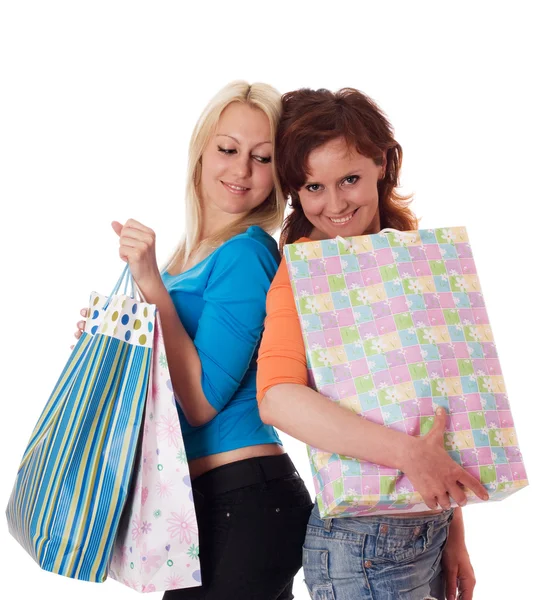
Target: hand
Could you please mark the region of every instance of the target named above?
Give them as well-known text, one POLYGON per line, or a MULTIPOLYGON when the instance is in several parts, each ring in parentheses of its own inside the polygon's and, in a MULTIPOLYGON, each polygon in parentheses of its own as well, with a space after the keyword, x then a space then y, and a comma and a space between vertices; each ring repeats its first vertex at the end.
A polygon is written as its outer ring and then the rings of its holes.
POLYGON ((481 483, 466 471, 449 456, 444 447, 444 432, 446 424, 446 413, 444 409, 438 408, 432 428, 427 435, 417 438, 412 438, 408 453, 404 462, 406 466, 402 469, 418 492, 422 495, 423 500, 430 509, 437 509, 437 502, 445 511, 451 507, 450 495, 459 506, 464 506, 466 502, 466 494, 461 486, 465 486, 470 489, 482 500, 488 500, 488 493, 481 483))
POLYGON ((450 534, 446 543, 442 557, 442 564, 446 585, 446 600, 453 600, 457 598, 460 600, 472 600, 476 581, 474 571, 470 561, 469 555, 463 539, 459 539, 457 536, 450 534))
MULTIPOLYGON (((74 335, 75 338, 78 339, 80 338, 82 334, 85 329, 85 324, 87 323, 83 320, 81 320, 75 325, 77 326, 77 330, 74 335)), ((80 313, 82 317, 87 317, 88 311, 88 309, 84 308, 82 309, 81 309, 80 313)), ((71 351, 74 347, 74 344, 70 347, 71 351)))
POLYGON ((119 253, 122 260, 128 262, 132 276, 142 293, 146 295, 155 287, 162 285, 161 278, 156 259, 155 248, 155 233, 151 229, 132 219, 130 219, 123 225, 116 221, 112 222, 112 227, 117 235, 120 237, 120 246, 119 253))

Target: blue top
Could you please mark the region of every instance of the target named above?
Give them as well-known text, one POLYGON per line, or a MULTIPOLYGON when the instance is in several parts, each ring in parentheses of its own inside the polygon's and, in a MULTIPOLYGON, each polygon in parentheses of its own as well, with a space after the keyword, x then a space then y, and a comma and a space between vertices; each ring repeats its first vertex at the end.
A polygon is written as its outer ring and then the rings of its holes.
POLYGON ((198 427, 190 426, 180 408, 177 404, 188 460, 248 446, 281 442, 273 427, 265 424, 260 419, 256 395, 257 353, 266 314, 266 296, 280 261, 276 241, 258 226, 253 226, 224 243, 205 259, 183 273, 171 275, 166 271, 161 275, 183 325, 196 347, 202 366, 202 389, 208 401, 218 413, 210 422, 198 427))

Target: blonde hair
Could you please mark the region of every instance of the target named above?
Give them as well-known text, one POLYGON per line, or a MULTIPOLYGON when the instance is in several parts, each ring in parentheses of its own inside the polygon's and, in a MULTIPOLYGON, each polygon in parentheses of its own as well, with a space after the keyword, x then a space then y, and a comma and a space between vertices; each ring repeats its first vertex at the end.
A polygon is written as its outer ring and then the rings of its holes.
POLYGON ((225 86, 210 102, 201 115, 194 129, 190 140, 185 201, 186 205, 186 231, 183 239, 168 263, 167 270, 182 267, 191 255, 202 247, 216 247, 233 236, 244 231, 251 225, 257 225, 272 234, 281 227, 286 201, 281 189, 273 159, 272 165, 274 188, 265 201, 235 222, 201 241, 201 201, 199 190, 201 175, 201 158, 210 139, 214 134, 221 114, 228 105, 234 102, 239 102, 261 110, 268 118, 271 130, 271 139, 274 151, 276 133, 281 111, 281 94, 268 84, 256 83, 251 85, 244 81, 235 81, 225 86))

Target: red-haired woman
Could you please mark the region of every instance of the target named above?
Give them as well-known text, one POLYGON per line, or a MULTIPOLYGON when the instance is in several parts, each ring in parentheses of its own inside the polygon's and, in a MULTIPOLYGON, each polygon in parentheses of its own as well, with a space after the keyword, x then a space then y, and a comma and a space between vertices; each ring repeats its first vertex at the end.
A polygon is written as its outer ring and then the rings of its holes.
MULTIPOLYGON (((439 409, 432 430, 424 437, 413 437, 373 423, 340 406, 308 387, 305 349, 286 265, 282 262, 268 294, 265 330, 258 360, 258 397, 261 417, 264 421, 315 447, 398 469, 406 473, 429 507, 429 511, 391 516, 321 519, 316 505, 309 521, 303 556, 305 579, 313 600, 328 599, 347 600, 356 598, 421 600, 427 598, 455 598, 458 590, 464 600, 471 599, 475 581, 465 544, 461 508, 452 510, 450 496, 461 506, 467 501, 462 485, 471 489, 482 499, 488 498, 485 488, 451 459, 443 447, 443 433, 446 421, 445 411, 439 409)), ((290 196, 293 210, 286 220, 281 237, 280 247, 287 243, 378 233, 381 228, 416 229, 418 223, 405 198, 396 192, 402 159, 402 151, 385 116, 371 99, 353 88, 337 91, 301 89, 283 96, 283 111, 276 142, 277 170, 284 193, 290 196)))

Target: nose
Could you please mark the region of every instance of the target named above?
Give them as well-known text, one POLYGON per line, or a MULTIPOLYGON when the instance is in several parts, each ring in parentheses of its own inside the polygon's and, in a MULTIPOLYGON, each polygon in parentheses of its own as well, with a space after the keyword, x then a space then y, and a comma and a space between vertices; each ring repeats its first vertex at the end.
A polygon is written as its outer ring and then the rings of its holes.
POLYGON ((236 178, 241 180, 249 178, 251 175, 251 160, 249 156, 244 153, 236 158, 235 167, 235 174, 236 178))
POLYGON ((344 196, 344 192, 338 188, 328 191, 327 209, 329 216, 335 217, 339 215, 343 215, 348 210, 349 204, 344 196))

